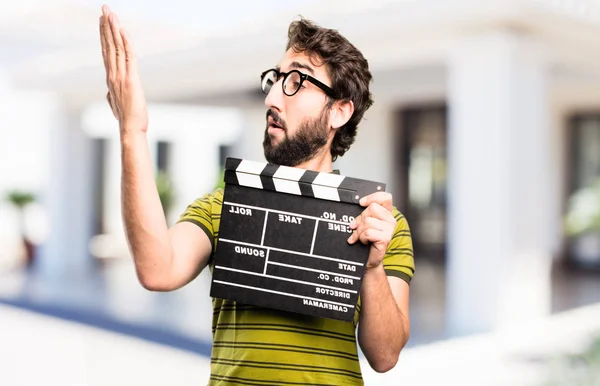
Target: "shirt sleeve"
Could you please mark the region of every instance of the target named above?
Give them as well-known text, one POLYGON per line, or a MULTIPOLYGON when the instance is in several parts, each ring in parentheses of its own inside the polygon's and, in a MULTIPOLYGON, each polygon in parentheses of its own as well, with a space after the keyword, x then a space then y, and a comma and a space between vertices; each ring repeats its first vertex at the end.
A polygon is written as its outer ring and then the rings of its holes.
POLYGON ((222 206, 223 190, 219 189, 214 192, 203 196, 197 199, 185 209, 177 222, 184 222, 184 221, 193 223, 200 227, 206 234, 211 242, 211 250, 215 251, 215 238, 218 237, 218 228, 220 220, 221 208, 222 206))
POLYGON ((394 207, 393 214, 397 222, 395 230, 383 261, 385 271, 388 276, 395 276, 405 280, 409 285, 415 271, 415 266, 413 248, 410 230, 407 219, 394 207))

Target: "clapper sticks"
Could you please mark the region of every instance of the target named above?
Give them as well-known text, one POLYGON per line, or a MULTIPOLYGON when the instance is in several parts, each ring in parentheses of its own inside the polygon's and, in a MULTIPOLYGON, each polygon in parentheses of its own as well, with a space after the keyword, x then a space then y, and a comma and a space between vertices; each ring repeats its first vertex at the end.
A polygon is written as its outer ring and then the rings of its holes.
POLYGON ((362 244, 349 245, 347 239, 352 231, 348 224, 365 209, 358 204, 360 198, 375 192, 386 190, 383 183, 346 177, 331 173, 322 173, 295 168, 232 158, 227 158, 225 168, 225 187, 218 242, 216 249, 210 296, 237 301, 243 303, 339 320, 352 321, 370 248, 362 244))

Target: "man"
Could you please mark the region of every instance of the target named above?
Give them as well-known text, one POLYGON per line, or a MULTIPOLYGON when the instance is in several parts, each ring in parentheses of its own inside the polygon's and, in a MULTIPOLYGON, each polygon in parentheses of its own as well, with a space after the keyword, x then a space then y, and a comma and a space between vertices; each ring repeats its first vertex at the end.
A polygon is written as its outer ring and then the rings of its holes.
MULTIPOLYGON (((393 369, 409 336, 409 282, 414 271, 410 233, 406 220, 393 206, 391 194, 379 192, 360 199, 360 203, 365 209, 351 225, 353 231, 347 242, 370 244, 370 249, 354 323, 314 317, 251 306, 221 299, 213 299, 213 343, 210 384, 285 385, 325 384, 330 385, 363 384, 358 358, 355 331, 358 325, 358 341, 370 365, 379 373, 393 369)), ((104 5, 100 23, 101 41, 109 91, 107 97, 113 112, 119 123, 122 147, 122 209, 126 232, 140 282, 145 288, 155 291, 172 291, 192 281, 208 264, 212 269, 212 254, 217 242, 223 191, 219 190, 197 200, 188 207, 177 224, 168 229, 158 196, 146 136, 148 121, 145 101, 129 36, 121 27, 115 14, 104 5)), ((279 65, 263 73, 261 77, 267 111, 267 126, 263 143, 266 158, 269 162, 323 172, 332 172, 332 162, 347 151, 354 140, 358 124, 372 103, 369 87, 371 77, 367 62, 359 51, 336 31, 321 28, 305 20, 291 23, 287 50, 279 65)))

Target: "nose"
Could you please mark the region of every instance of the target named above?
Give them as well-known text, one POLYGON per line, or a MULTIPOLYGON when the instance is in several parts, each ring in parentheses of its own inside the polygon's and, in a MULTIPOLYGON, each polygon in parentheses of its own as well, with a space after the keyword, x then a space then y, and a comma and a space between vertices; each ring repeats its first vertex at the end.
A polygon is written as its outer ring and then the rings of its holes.
POLYGON ((265 98, 265 104, 267 108, 271 108, 281 112, 283 109, 284 100, 285 96, 283 93, 282 85, 283 79, 279 79, 278 81, 274 83, 265 98))

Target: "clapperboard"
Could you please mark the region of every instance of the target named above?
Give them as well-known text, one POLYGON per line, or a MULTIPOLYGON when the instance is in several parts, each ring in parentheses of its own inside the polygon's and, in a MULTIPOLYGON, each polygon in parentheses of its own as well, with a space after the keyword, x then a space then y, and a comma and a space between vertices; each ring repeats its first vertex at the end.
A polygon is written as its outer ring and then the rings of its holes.
POLYGON ((386 189, 382 183, 289 167, 232 158, 227 158, 225 168, 225 186, 218 242, 214 258, 214 266, 210 293, 212 297, 232 300, 243 303, 316 316, 349 321, 353 319, 370 247, 359 243, 351 245, 346 242, 351 233, 350 222, 364 210, 358 203, 361 197, 386 189))

